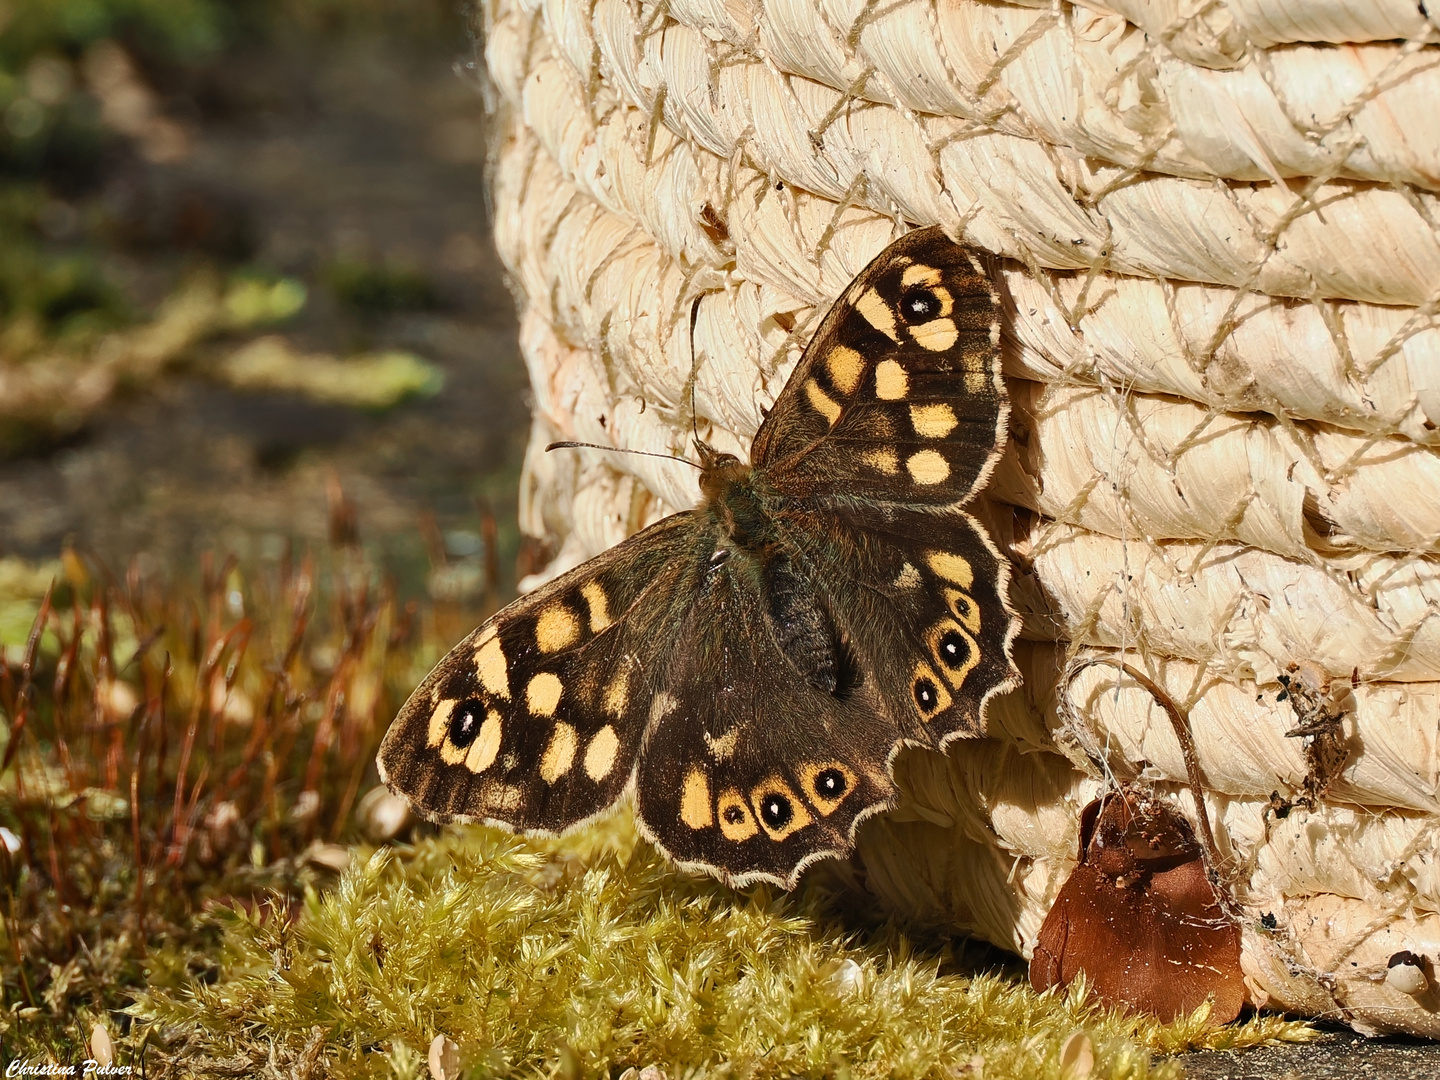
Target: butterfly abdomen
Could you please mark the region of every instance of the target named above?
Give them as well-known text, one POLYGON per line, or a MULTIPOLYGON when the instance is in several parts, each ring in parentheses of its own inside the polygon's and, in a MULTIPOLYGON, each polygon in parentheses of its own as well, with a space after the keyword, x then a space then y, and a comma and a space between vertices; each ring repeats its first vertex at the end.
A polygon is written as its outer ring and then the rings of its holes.
POLYGON ((810 686, 829 694, 836 693, 839 664, 839 643, 832 619, 822 599, 805 575, 798 573, 787 557, 778 553, 767 561, 765 568, 765 596, 768 602, 767 614, 770 628, 780 648, 797 672, 810 686))

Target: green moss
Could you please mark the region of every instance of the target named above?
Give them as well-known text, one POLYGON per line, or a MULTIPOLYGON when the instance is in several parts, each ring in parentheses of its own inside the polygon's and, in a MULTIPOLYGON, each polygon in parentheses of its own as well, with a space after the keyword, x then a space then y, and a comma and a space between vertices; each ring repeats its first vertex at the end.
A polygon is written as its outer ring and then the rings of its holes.
MULTIPOLYGON (((184 1034, 175 1052, 198 1071, 217 1061, 298 1060, 319 1029, 332 1076, 418 1076, 430 1040, 442 1033, 457 1042, 470 1076, 613 1075, 625 1067, 659 1064, 675 1074, 752 1076, 953 1077, 1060 1078, 1060 1048, 1079 1030, 1094 1047, 1097 1077, 1178 1077, 1176 1065, 1153 1062, 1151 1054, 1215 1042, 1201 1015, 1169 1027, 1092 1008, 1081 987, 1066 995, 1037 995, 1015 976, 945 974, 945 954, 921 951, 892 923, 858 934, 830 917, 820 887, 793 898, 760 888, 741 894, 677 871, 637 839, 623 814, 563 841, 525 841, 479 827, 457 830, 402 851, 378 851, 360 859, 331 893, 308 896, 303 915, 294 923, 235 910, 226 914, 218 978, 147 990, 131 1012, 161 1030, 184 1034)), ((1218 1035, 1225 1046, 1305 1035, 1305 1026, 1262 1019, 1218 1035)))

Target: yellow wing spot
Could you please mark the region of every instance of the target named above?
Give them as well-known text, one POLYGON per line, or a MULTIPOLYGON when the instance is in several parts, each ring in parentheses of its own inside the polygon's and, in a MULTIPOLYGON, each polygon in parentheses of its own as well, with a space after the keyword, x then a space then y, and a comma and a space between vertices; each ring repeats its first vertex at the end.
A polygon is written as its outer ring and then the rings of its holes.
POLYGON ((692 829, 696 830, 708 827, 714 823, 708 780, 703 770, 693 766, 686 776, 682 790, 680 813, 681 820, 692 829))
POLYGON ((877 364, 875 372, 875 380, 876 396, 882 400, 903 400, 908 392, 908 375, 902 366, 896 361, 888 359, 877 364))
POLYGON ((936 286, 932 291, 941 304, 941 308, 939 313, 939 317, 946 317, 950 316, 953 310, 953 298, 948 290, 940 286, 936 286))
POLYGON ((619 745, 619 741, 613 726, 605 725, 591 739, 584 755, 584 770, 592 781, 598 782, 608 776, 615 764, 619 745))
POLYGON ((491 781, 482 787, 481 797, 487 811, 495 813, 512 813, 519 808, 523 797, 523 789, 519 786, 507 784, 497 781, 491 781))
POLYGON ((953 615, 968 629, 973 633, 978 633, 981 621, 979 608, 974 599, 965 593, 954 589, 945 589, 945 595, 947 604, 953 615))
POLYGON ((873 328, 898 343, 899 339, 896 329, 895 316, 890 306, 875 289, 871 288, 862 294, 855 302, 855 307, 873 328))
POLYGON ((450 720, 457 703, 454 699, 446 699, 439 702, 434 709, 430 718, 427 733, 427 746, 432 748, 440 746, 444 740, 447 733, 450 720))
POLYGON ((805 380, 804 388, 808 399, 812 406, 826 418, 828 425, 833 426, 841 415, 841 407, 827 396, 814 378, 805 380))
POLYGON ((455 745, 450 739, 446 738, 439 747, 440 756, 445 763, 451 765, 457 765, 464 761, 467 755, 467 749, 455 745))
POLYGON ((492 633, 479 645, 474 654, 478 678, 481 685, 488 693, 506 699, 510 697, 508 678, 507 662, 500 639, 492 633))
POLYGON ((906 562, 893 583, 897 588, 910 589, 917 587, 921 582, 921 575, 915 566, 906 562))
POLYGON ((921 450, 911 455, 906 461, 906 468, 915 482, 922 485, 932 485, 942 483, 950 474, 950 466, 941 454, 933 450, 921 450))
MULTIPOLYGON (((964 372, 964 386, 968 393, 979 393, 984 391, 989 381, 989 366, 992 353, 987 349, 977 351, 974 347, 968 347, 962 352, 961 365, 964 372)), ((998 327, 992 327, 992 338, 998 333, 998 327)))
POLYGON ((565 722, 557 722, 541 759, 539 770, 541 778, 547 783, 552 784, 567 773, 573 764, 578 744, 578 740, 575 728, 565 722))
POLYGON ((503 726, 500 714, 494 710, 489 710, 475 741, 471 746, 465 758, 465 765, 472 772, 478 774, 491 766, 495 760, 502 742, 503 726))
POLYGON ((812 822, 813 818, 783 778, 776 773, 752 789, 751 796, 752 806, 761 825, 773 841, 781 841, 812 822), (767 819, 766 806, 773 801, 784 807, 785 817, 772 826, 767 819))
POLYGON ((527 704, 530 712, 535 715, 548 717, 553 715, 561 697, 563 688, 560 678, 552 672, 542 672, 531 678, 526 689, 527 704))
POLYGON ((807 798, 823 816, 829 816, 857 786, 856 774, 841 761, 825 761, 816 763, 803 763, 799 769, 802 787, 807 798), (834 794, 827 794, 825 781, 833 781, 835 776, 821 776, 830 773, 839 774, 839 790, 834 794))
POLYGON ((537 644, 543 653, 554 653, 571 645, 579 638, 580 628, 578 620, 568 607, 558 602, 549 605, 542 611, 536 621, 535 632, 537 644))
POLYGON ((926 560, 932 571, 943 579, 959 586, 963 589, 969 589, 973 583, 973 570, 968 560, 958 554, 942 552, 932 552, 927 556, 926 560))
POLYGON ((939 284, 942 279, 942 272, 936 268, 917 263, 906 268, 902 275, 901 284, 906 288, 920 284, 933 286, 939 284))
POLYGON ((589 617, 589 628, 592 634, 597 634, 608 627, 612 621, 608 611, 607 596, 602 586, 597 581, 591 581, 582 586, 581 593, 587 604, 589 617))
POLYGON ((958 330, 953 320, 948 318, 939 318, 910 328, 911 334, 915 341, 928 350, 938 352, 950 349, 958 339, 958 330))
POLYGON ((611 682, 605 692, 603 706, 606 713, 614 718, 619 719, 623 717, 627 708, 629 700, 629 687, 630 669, 628 665, 623 667, 611 682))
POLYGON ((889 448, 881 448, 868 451, 860 455, 861 462, 874 468, 888 475, 897 475, 899 471, 898 457, 895 451, 889 448))
POLYGON ((936 674, 929 664, 919 661, 912 670, 912 698, 923 720, 928 722, 933 716, 947 708, 952 704, 953 699, 945 683, 936 674))
POLYGON ((717 815, 720 830, 725 837, 733 842, 741 842, 758 834, 759 828, 754 816, 738 791, 731 788, 721 793, 717 800, 717 815))
POLYGON ((833 348, 826 356, 825 365, 834 386, 843 393, 852 395, 859 386, 864 372, 865 363, 863 357, 854 349, 841 345, 833 348))
POLYGON ((959 423, 952 407, 947 402, 923 405, 913 405, 909 408, 913 428, 916 434, 925 438, 943 438, 950 434, 959 423))

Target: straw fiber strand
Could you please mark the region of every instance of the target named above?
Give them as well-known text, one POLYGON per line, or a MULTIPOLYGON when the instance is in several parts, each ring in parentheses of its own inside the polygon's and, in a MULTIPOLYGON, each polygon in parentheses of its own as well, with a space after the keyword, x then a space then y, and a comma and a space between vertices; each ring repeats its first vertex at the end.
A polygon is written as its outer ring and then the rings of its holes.
POLYGON ((550 553, 539 582, 697 499, 693 470, 660 459, 542 448, 558 438, 685 455, 693 433, 741 457, 822 314, 868 260, 907 227, 939 223, 956 238, 1002 256, 1003 352, 1015 405, 1009 450, 975 510, 1013 562, 1024 687, 991 703, 988 739, 898 759, 903 805, 860 833, 869 887, 892 906, 1027 953, 1074 860, 1080 809, 1115 779, 1150 786, 1194 812, 1180 747, 1161 707, 1113 663, 1142 669, 1188 714, 1227 882, 1242 910, 1243 964, 1252 1001, 1374 1029, 1440 1036, 1439 1011, 1383 981, 1389 957, 1405 948, 1440 963, 1440 220, 1440 29, 1419 5, 1398 0, 1107 0, 1082 4, 829 0, 489 0, 486 59, 499 96, 494 177, 497 240, 519 296, 536 416, 521 498, 521 526, 550 553), (1322 777, 1294 728, 1303 720, 1280 680, 1301 663, 1339 709, 1342 763, 1322 777), (1087 656, 1107 663, 1083 669, 1057 704, 1066 665, 1087 656))

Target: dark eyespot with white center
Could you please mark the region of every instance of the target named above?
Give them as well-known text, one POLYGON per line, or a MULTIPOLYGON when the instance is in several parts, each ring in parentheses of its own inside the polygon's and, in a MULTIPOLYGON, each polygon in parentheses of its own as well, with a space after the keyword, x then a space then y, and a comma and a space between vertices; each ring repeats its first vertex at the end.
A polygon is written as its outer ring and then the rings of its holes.
POLYGON ((765 824, 773 831, 778 831, 783 829, 790 823, 794 816, 794 809, 789 799, 777 794, 769 794, 762 801, 760 805, 761 816, 765 824))
POLYGON ((823 798, 833 800, 844 794, 848 786, 846 778, 839 769, 830 768, 822 770, 814 776, 813 784, 816 794, 823 798))
POLYGON ((732 825, 737 825, 742 824, 745 820, 745 811, 738 806, 733 804, 726 807, 723 812, 723 817, 726 822, 732 825))
POLYGON ((450 719, 448 733, 450 742, 458 748, 463 749, 469 747, 478 735, 484 716, 484 708, 481 702, 470 698, 456 707, 450 719))
POLYGON ((936 708, 938 701, 938 691, 935 683, 926 677, 921 677, 914 682, 913 691, 917 704, 924 713, 929 713, 936 708))
POLYGON ((917 286, 906 290, 902 296, 900 304, 900 314, 906 323, 913 325, 927 323, 939 317, 942 310, 942 304, 938 296, 929 287, 917 286))
POLYGON ((970 658, 971 646, 964 636, 957 631, 952 630, 941 636, 938 643, 939 658, 944 664, 953 669, 962 668, 970 658))

